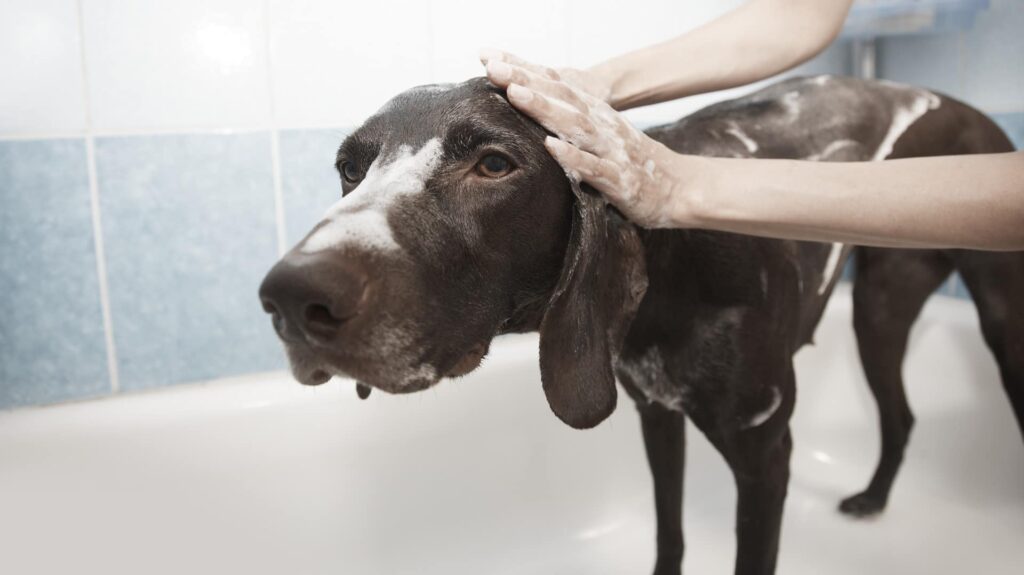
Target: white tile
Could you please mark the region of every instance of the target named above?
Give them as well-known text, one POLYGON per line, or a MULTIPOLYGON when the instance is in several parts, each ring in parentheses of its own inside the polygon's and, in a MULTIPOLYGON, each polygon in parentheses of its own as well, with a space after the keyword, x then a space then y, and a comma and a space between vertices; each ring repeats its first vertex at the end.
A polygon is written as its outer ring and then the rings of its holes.
POLYGON ((743 96, 788 77, 827 74, 845 75, 850 73, 850 44, 846 42, 835 42, 830 47, 814 58, 795 68, 772 77, 740 87, 697 95, 670 102, 629 110, 624 113, 635 124, 642 127, 673 122, 702 108, 721 101, 743 96))
POLYGON ((567 12, 568 0, 521 0, 513 4, 483 4, 466 0, 434 0, 431 13, 434 80, 443 82, 460 81, 484 74, 478 56, 480 48, 499 48, 535 62, 554 67, 566 66, 569 62, 569 18, 567 12))
POLYGON ((171 3, 154 0, 119 1, 115 0, 82 0, 86 61, 93 122, 97 130, 191 129, 196 128, 244 128, 265 125, 271 119, 267 76, 264 8, 262 3, 245 0, 181 0, 171 3))
POLYGON ((568 0, 570 50, 570 59, 573 66, 584 67, 679 35, 722 14, 743 3, 743 0, 699 1, 682 2, 678 0, 633 0, 626 5, 616 0, 568 0))
POLYGON ((76 0, 5 0, 0 7, 0 128, 0 134, 27 134, 78 131, 85 127, 85 112, 83 100, 80 41, 76 0))
POLYGON ((326 0, 270 0, 271 63, 277 123, 284 127, 350 126, 360 123, 392 96, 412 86, 431 82, 427 4, 422 2, 375 1, 369 2, 341 2, 326 0))
MULTIPOLYGON (((633 0, 626 6, 614 0, 589 1, 585 0, 568 0, 570 52, 570 64, 575 67, 587 67, 616 56, 676 37, 723 14, 742 3, 742 0, 725 0, 718 2, 680 2, 676 0, 633 0)), ((716 94, 698 96, 628 111, 625 116, 639 126, 647 126, 673 121, 725 96, 716 94)), ((666 69, 686 62, 665 62, 666 69)))

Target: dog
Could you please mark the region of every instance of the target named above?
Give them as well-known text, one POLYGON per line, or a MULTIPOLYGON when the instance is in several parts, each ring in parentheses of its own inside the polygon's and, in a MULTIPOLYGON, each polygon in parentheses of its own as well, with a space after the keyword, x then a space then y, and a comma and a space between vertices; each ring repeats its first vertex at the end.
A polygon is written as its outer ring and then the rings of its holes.
MULTIPOLYGON (((681 524, 685 417, 689 417, 727 461, 738 485, 736 574, 772 574, 775 568, 791 447, 789 423, 796 397, 792 355, 810 340, 853 246, 770 239, 702 230, 647 230, 631 224, 589 187, 571 180, 543 148, 544 129, 511 108, 502 91, 479 77, 460 84, 420 86, 396 96, 341 143, 336 162, 343 195, 311 232, 270 270, 260 288, 260 299, 284 345, 296 380, 315 386, 338 374, 356 379, 360 398, 375 388, 392 393, 415 392, 476 369, 496 334, 539 331, 542 389, 555 416, 576 429, 593 428, 615 410, 618 381, 637 406, 654 483, 657 525, 656 575, 679 574, 684 548, 681 524)), ((670 125, 652 128, 646 133, 677 152, 713 156, 853 161, 1013 150, 1005 135, 985 115, 949 97, 903 85, 830 76, 787 80, 741 98, 711 106, 670 125)), ((868 490, 842 502, 842 510, 860 516, 884 508, 913 421, 903 392, 900 367, 909 328, 926 298, 954 268, 961 273, 977 304, 985 337, 996 357, 1019 422, 1024 408, 1024 256, 955 250, 893 250, 860 248, 856 257, 855 326, 863 364, 880 411, 883 434, 882 460, 868 490)))

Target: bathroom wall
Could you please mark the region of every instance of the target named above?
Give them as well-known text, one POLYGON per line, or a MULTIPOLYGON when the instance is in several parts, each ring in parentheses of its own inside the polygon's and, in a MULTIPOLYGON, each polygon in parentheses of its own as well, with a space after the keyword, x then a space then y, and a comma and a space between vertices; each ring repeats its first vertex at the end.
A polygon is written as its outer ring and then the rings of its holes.
MULTIPOLYGON (((956 30, 939 34, 887 38, 878 40, 878 75, 883 78, 929 87, 975 106, 991 115, 1004 130, 1018 149, 1024 148, 1024 0, 989 0, 988 9, 979 12, 972 26, 966 30, 956 30)), ((953 276, 939 291, 946 294, 969 298, 967 291, 959 277, 953 276)))
MULTIPOLYGON (((395 93, 415 84, 461 80, 481 73, 475 54, 483 46, 501 47, 549 64, 583 66, 628 49, 676 35, 738 5, 741 1, 634 0, 627 9, 610 0, 523 0, 510 4, 462 1, 212 0, 5 0, 0 6, 0 325, 0 408, 57 402, 283 368, 285 360, 254 295, 263 272, 312 225, 339 192, 331 158, 343 135, 395 93)), ((1021 47, 1020 2, 996 2, 977 32, 883 43, 881 71, 958 94, 992 112, 1023 136, 1020 59, 1021 47), (931 46, 942 56, 955 53, 958 67, 935 63, 931 46)), ((668 121, 724 96, 708 95, 629 113, 639 126, 668 121)), ((841 42, 792 74, 849 73, 849 45, 841 42)))

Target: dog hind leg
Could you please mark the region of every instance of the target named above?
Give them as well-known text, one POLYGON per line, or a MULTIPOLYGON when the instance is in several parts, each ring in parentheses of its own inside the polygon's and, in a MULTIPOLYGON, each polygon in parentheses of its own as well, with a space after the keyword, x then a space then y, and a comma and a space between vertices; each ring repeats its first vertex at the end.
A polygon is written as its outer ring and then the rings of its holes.
POLYGON ((1004 388, 1016 417, 1021 432, 1024 437, 1024 253, 1000 253, 958 252, 955 257, 957 266, 975 302, 983 336, 999 367, 1004 388))
POLYGON ((902 373, 902 366, 910 330, 928 297, 948 276, 952 269, 952 263, 938 251, 904 250, 886 250, 871 248, 860 248, 856 255, 856 273, 854 289, 854 325, 863 369, 877 405, 881 430, 881 454, 874 474, 866 490, 842 500, 839 510, 853 516, 868 516, 882 511, 886 505, 893 482, 901 465, 914 419, 906 398, 902 373))

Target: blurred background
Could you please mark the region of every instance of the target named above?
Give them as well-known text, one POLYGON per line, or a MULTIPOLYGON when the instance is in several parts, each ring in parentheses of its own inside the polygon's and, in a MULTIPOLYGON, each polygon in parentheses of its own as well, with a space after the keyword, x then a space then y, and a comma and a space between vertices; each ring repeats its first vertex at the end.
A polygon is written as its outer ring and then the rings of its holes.
MULTIPOLYGON (((742 3, 738 0, 633 0, 629 3, 587 0, 521 0, 511 3, 434 0, 424 2, 307 0, 1 0, 0 15, 0 409, 58 402, 286 368, 284 356, 255 296, 258 282, 277 257, 303 236, 340 192, 332 157, 343 136, 397 92, 424 83, 459 81, 482 74, 476 57, 479 47, 498 47, 548 65, 580 67, 682 33, 742 3)), ((993 116, 1021 148, 1024 133, 1024 0, 881 0, 856 4, 842 39, 816 59, 785 75, 873 73, 879 77, 929 87, 964 100, 993 116)), ((749 87, 628 112, 639 127, 671 121, 706 104, 753 89, 749 87)), ((947 296, 967 297, 955 278, 940 289, 947 296)))

